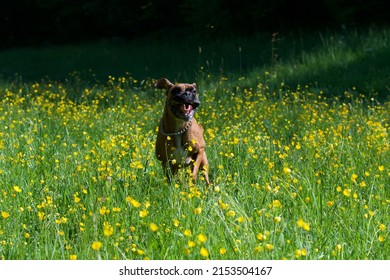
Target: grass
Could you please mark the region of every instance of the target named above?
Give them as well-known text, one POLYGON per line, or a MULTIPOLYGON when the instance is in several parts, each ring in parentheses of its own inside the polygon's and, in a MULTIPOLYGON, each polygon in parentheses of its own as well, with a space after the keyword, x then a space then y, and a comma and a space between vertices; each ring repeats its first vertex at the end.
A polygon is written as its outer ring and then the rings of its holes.
MULTIPOLYGON (((139 81, 125 74, 93 82, 73 74, 66 80, 47 79, 31 82, 18 78, 9 79, 0 86, 0 245, 0 258, 5 259, 344 259, 388 259, 390 250, 389 235, 390 182, 389 101, 376 98, 372 91, 362 91, 359 84, 336 93, 336 87, 322 87, 313 79, 309 85, 280 81, 285 66, 280 60, 275 67, 239 75, 216 75, 205 66, 198 74, 202 102, 196 118, 204 126, 212 185, 209 189, 203 181, 193 183, 183 169, 174 184, 168 186, 154 152, 155 135, 164 101, 164 93, 154 90, 151 79, 139 81)), ((322 52, 330 54, 331 45, 322 52)))
POLYGON ((172 80, 195 80, 199 82, 205 81, 210 74, 213 78, 228 77, 235 81, 240 77, 246 77, 248 81, 258 80, 258 76, 267 71, 271 73, 266 82, 277 89, 282 82, 294 89, 299 85, 311 85, 317 88, 325 89, 328 94, 342 95, 345 90, 354 87, 369 94, 378 93, 382 99, 386 99, 390 92, 390 71, 389 60, 390 28, 372 28, 362 30, 342 30, 338 32, 325 32, 309 34, 286 33, 268 34, 259 34, 250 38, 234 38, 209 42, 198 39, 179 38, 166 35, 151 35, 145 39, 139 39, 129 42, 117 40, 103 40, 99 42, 59 46, 48 45, 34 48, 24 48, 4 50, 0 52, 0 78, 5 81, 13 81, 16 73, 26 81, 40 81, 41 79, 62 80, 75 71, 86 81, 104 83, 109 75, 118 77, 127 74, 139 80, 150 78, 168 77, 172 80))

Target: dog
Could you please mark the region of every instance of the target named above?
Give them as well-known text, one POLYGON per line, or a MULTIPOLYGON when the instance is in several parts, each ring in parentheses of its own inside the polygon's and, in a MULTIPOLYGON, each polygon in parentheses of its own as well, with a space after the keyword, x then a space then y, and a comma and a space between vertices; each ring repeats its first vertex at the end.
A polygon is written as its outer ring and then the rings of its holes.
POLYGON ((191 84, 183 83, 173 84, 166 77, 158 80, 154 85, 156 88, 165 90, 166 99, 162 117, 160 120, 155 149, 157 158, 161 161, 164 172, 169 182, 171 182, 172 176, 176 175, 179 169, 182 167, 191 165, 192 169, 192 177, 196 182, 199 170, 204 170, 203 174, 206 184, 210 184, 208 173, 208 161, 206 153, 206 144, 204 139, 202 126, 198 124, 194 116, 196 110, 200 104, 199 98, 197 92, 197 86, 195 83, 191 84))

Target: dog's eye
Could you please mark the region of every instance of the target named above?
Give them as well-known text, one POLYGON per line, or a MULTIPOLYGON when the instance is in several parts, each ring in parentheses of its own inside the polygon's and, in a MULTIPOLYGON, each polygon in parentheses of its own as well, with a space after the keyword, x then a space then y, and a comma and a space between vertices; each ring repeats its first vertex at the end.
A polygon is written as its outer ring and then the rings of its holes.
POLYGON ((186 91, 190 93, 195 94, 197 93, 195 88, 191 88, 193 87, 190 88, 189 87, 186 91))

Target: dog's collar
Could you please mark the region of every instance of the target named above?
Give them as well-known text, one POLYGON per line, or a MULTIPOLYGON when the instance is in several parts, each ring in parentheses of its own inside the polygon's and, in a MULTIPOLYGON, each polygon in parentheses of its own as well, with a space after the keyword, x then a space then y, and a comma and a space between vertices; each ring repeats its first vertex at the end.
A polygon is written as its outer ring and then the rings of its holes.
POLYGON ((165 136, 174 136, 182 134, 187 131, 192 124, 192 119, 190 119, 187 123, 184 128, 179 131, 171 133, 169 133, 165 132, 164 124, 163 123, 162 119, 160 119, 160 123, 159 128, 161 133, 165 136))

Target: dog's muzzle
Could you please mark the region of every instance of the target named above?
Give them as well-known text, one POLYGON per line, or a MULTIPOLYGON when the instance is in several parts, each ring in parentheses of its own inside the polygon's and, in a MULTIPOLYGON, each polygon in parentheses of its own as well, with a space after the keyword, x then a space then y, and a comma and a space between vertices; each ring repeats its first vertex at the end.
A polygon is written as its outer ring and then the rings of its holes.
POLYGON ((196 94, 189 92, 185 92, 175 96, 169 100, 169 106, 171 110, 177 118, 182 119, 187 121, 193 118, 195 111, 200 104, 198 97, 196 94))

